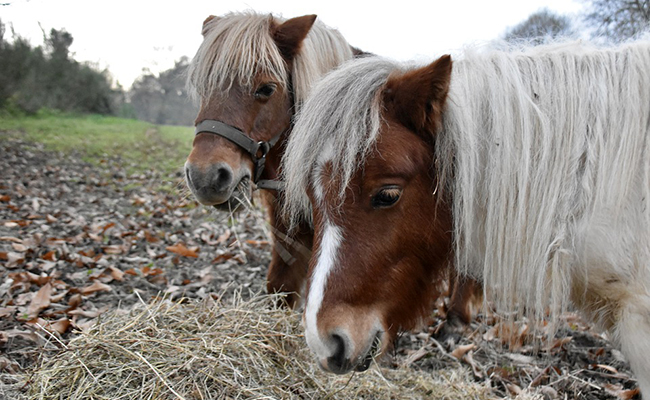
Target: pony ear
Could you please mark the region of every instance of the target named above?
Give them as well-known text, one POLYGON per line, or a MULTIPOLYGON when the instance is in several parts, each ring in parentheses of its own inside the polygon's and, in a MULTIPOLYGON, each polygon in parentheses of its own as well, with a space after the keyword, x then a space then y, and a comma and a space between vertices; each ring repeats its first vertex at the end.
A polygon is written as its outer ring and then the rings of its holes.
POLYGON ((304 39, 313 25, 317 17, 316 15, 307 15, 290 19, 275 28, 272 35, 283 56, 288 60, 292 60, 298 52, 304 39))
POLYGON ((450 55, 444 55, 429 65, 408 72, 402 75, 389 78, 383 93, 384 105, 390 110, 400 123, 416 133, 425 134, 432 134, 437 132, 448 93, 451 78, 452 62, 450 55))
POLYGON ((219 20, 219 17, 218 17, 214 15, 209 15, 204 21, 202 27, 202 35, 205 36, 209 29, 211 25, 210 22, 215 21, 215 22, 219 20))

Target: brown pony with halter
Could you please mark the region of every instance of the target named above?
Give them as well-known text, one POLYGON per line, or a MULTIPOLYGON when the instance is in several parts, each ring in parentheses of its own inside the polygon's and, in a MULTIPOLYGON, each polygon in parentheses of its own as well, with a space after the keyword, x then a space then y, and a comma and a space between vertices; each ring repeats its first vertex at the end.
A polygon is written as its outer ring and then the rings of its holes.
MULTIPOLYGON (((313 232, 307 221, 299 221, 289 238, 286 223, 277 217, 276 210, 281 208, 283 199, 278 195, 281 185, 277 179, 281 160, 292 126, 292 118, 307 96, 312 84, 328 71, 345 61, 363 53, 349 45, 337 31, 317 22, 314 14, 286 20, 270 16, 251 13, 235 13, 220 17, 210 16, 203 25, 204 40, 190 66, 189 83, 202 102, 196 121, 196 136, 185 166, 186 182, 199 203, 227 211, 236 209, 251 196, 252 183, 261 190, 261 197, 268 214, 274 240, 271 263, 268 268, 267 289, 269 293, 286 292, 289 306, 296 304, 304 283, 312 242, 313 232)), ((453 290, 448 312, 450 325, 469 323, 471 316, 470 306, 475 292, 474 282, 458 282, 452 277, 453 290)))
POLYGON ((352 61, 323 79, 314 89, 297 120, 283 163, 286 214, 290 223, 312 214, 315 231, 304 313, 306 341, 324 370, 339 373, 366 369, 377 352, 387 350, 399 329, 410 329, 429 313, 439 274, 451 263, 462 273, 482 279, 487 296, 499 311, 517 312, 538 320, 550 312, 551 321, 571 305, 610 332, 631 364, 643 393, 650 393, 650 206, 650 42, 638 42, 601 50, 583 42, 468 53, 452 67, 451 56, 444 56, 427 66, 411 69, 378 57, 352 61))
POLYGON ((310 15, 284 20, 272 16, 253 13, 233 13, 220 17, 211 16, 204 21, 202 33, 204 40, 190 66, 189 85, 201 101, 200 110, 196 118, 196 134, 191 152, 185 165, 186 183, 201 204, 232 212, 251 199, 253 188, 261 188, 261 200, 268 212, 274 243, 267 279, 267 288, 270 293, 287 292, 287 302, 293 306, 296 302, 304 281, 312 240, 311 228, 303 222, 292 238, 287 237, 287 228, 276 217, 279 184, 277 180, 280 162, 291 128, 293 115, 306 96, 311 83, 323 74, 348 59, 356 52, 337 31, 316 22, 316 15, 310 15))

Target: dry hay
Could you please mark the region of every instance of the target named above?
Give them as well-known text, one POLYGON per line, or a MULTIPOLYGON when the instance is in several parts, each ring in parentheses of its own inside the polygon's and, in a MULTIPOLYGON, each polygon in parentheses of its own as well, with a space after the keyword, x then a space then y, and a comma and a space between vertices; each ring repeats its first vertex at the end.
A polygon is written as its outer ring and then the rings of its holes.
POLYGON ((256 399, 426 399, 433 398, 482 400, 494 397, 488 386, 469 382, 468 375, 460 370, 433 374, 406 368, 388 369, 375 365, 366 373, 341 376, 326 374, 316 367, 302 337, 298 313, 273 306, 278 299, 268 296, 258 296, 246 301, 237 296, 233 302, 218 301, 186 302, 158 301, 125 314, 117 312, 107 314, 89 331, 79 335, 54 354, 45 354, 40 366, 29 375, 29 399, 256 399))

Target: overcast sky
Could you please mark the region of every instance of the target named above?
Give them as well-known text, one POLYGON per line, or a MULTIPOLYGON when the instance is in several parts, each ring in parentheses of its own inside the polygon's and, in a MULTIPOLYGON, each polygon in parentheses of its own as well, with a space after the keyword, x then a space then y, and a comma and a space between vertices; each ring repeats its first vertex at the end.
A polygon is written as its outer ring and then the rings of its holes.
POLYGON ((155 73, 169 68, 182 56, 192 57, 201 42, 201 24, 208 15, 219 15, 234 11, 253 10, 273 13, 287 18, 308 14, 317 14, 320 20, 331 27, 337 28, 352 45, 367 51, 401 60, 428 59, 465 45, 497 38, 507 29, 526 19, 532 13, 543 8, 565 15, 576 15, 584 5, 578 0, 390 0, 381 1, 297 0, 193 0, 175 1, 153 0, 4 0, 0 6, 0 20, 8 26, 5 38, 10 38, 12 25, 16 33, 31 40, 34 45, 42 44, 42 29, 48 32, 51 28, 67 30, 75 38, 71 50, 77 60, 97 63, 100 68, 108 68, 114 77, 127 89, 145 67, 155 73))

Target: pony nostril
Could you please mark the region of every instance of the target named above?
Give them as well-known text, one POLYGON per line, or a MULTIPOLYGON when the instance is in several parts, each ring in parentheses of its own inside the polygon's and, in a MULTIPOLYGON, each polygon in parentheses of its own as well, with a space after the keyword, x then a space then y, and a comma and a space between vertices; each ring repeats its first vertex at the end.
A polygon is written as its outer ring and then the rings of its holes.
POLYGON ((219 167, 216 172, 214 178, 213 182, 213 186, 219 190, 228 187, 232 183, 233 179, 233 175, 230 169, 223 167, 219 167))
POLYGON ((347 372, 350 368, 350 363, 346 356, 346 349, 345 340, 340 335, 336 334, 331 334, 331 340, 334 344, 334 353, 327 360, 328 367, 332 372, 341 374, 347 372))
POLYGON ((188 186, 192 187, 193 185, 191 176, 190 172, 190 168, 186 166, 184 169, 186 182, 187 182, 188 186))

